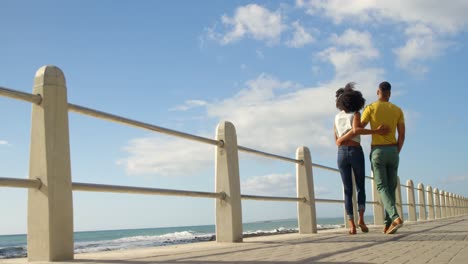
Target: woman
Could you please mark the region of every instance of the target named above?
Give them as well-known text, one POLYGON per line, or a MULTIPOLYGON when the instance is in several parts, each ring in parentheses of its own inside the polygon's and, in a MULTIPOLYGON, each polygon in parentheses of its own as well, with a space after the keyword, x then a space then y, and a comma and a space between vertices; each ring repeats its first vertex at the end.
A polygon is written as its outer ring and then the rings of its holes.
POLYGON ((354 216, 352 200, 353 189, 352 182, 353 171, 355 177, 358 205, 359 216, 358 225, 362 232, 368 232, 368 228, 364 221, 364 215, 366 199, 365 188, 365 167, 363 150, 360 144, 360 135, 367 134, 386 134, 388 129, 383 126, 379 126, 376 130, 372 130, 361 128, 361 115, 359 111, 364 107, 365 103, 362 93, 354 89, 354 83, 348 83, 345 88, 341 88, 336 91, 336 106, 340 111, 335 117, 334 130, 336 144, 338 145, 338 151, 337 160, 344 188, 345 204, 345 208, 350 226, 349 234, 356 234, 356 226, 354 222, 354 216))

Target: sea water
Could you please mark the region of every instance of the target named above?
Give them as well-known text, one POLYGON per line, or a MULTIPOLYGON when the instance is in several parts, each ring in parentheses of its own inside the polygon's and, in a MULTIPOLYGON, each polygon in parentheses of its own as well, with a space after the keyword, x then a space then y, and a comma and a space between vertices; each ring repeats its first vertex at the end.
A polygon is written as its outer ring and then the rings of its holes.
MULTIPOLYGON (((136 248, 161 246, 177 244, 181 244, 214 240, 215 230, 215 225, 203 225, 199 226, 191 226, 171 227, 115 230, 96 231, 74 232, 74 253, 96 252, 101 251, 120 250, 136 248)), ((286 219, 284 220, 261 221, 243 224, 244 237, 298 232, 297 219, 286 219)), ((0 236, 0 259, 7 258, 11 258, 26 257, 26 235, 6 235, 0 236)), ((318 230, 343 227, 343 218, 318 218, 318 230)))

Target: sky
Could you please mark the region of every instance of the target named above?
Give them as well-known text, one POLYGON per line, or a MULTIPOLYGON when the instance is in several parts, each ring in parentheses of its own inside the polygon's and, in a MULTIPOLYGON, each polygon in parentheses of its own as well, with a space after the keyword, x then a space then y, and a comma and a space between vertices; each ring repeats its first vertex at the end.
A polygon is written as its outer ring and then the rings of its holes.
MULTIPOLYGON (((5 0, 0 2, 0 86, 31 93, 35 71, 44 65, 57 65, 67 77, 68 102, 164 127, 214 139, 217 124, 225 119, 236 126, 239 145, 293 158, 299 145, 309 147, 314 163, 336 168, 336 149, 333 136, 333 120, 336 113, 334 91, 353 81, 369 103, 377 100, 376 91, 381 80, 392 83, 392 101, 403 109, 406 121, 406 141, 400 156, 399 176, 403 184, 408 180, 468 197, 468 167, 464 153, 468 111, 465 106, 468 95, 466 71, 468 64, 468 2, 460 0, 366 1, 313 0, 283 1, 38 1, 5 0)), ((72 181, 79 182, 214 192, 214 147, 77 114, 69 113, 72 181)), ((73 192, 75 231, 214 224, 214 199, 200 198, 73 192)), ((30 103, 0 97, 0 177, 28 178, 31 113, 30 103)), ((295 196, 295 165, 240 152, 241 193, 249 195, 295 196)), ((27 190, 0 187, 0 234, 25 233, 27 228, 27 190)), ((296 204, 285 202, 243 201, 243 222, 296 218, 296 204)), ((316 198, 342 199, 342 186, 339 173, 313 168, 316 198)), ((343 205, 317 204, 317 217, 343 216, 343 205)), ((363 137, 362 144, 367 158, 370 148, 370 137, 363 137)), ((372 196, 369 181, 366 185, 368 201, 372 196)), ((366 173, 370 175, 369 163, 366 158, 366 173)))

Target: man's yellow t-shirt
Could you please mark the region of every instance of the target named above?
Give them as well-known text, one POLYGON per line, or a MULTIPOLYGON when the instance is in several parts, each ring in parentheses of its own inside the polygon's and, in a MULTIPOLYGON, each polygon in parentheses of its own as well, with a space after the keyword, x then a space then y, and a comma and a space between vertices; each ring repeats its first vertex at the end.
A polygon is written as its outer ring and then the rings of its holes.
POLYGON ((383 124, 390 128, 390 133, 386 134, 387 135, 372 134, 372 145, 385 145, 396 144, 397 140, 395 136, 397 124, 404 123, 404 115, 402 110, 397 106, 389 102, 377 101, 365 107, 361 118, 361 122, 366 124, 370 122, 371 129, 375 129, 383 124))

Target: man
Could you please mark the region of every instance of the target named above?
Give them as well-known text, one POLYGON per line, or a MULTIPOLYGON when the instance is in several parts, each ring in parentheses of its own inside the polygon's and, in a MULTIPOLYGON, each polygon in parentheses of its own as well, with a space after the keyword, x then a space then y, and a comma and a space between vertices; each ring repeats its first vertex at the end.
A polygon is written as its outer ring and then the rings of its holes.
POLYGON ((391 94, 391 85, 387 82, 381 82, 377 91, 378 100, 365 108, 362 115, 361 122, 361 126, 364 127, 370 122, 371 129, 376 129, 379 125, 383 124, 390 129, 390 133, 382 135, 378 134, 372 134, 372 138, 370 159, 375 181, 383 203, 385 211, 385 224, 384 233, 389 234, 393 234, 403 225, 403 221, 397 212, 395 195, 398 177, 399 154, 402 149, 405 138, 405 128, 404 115, 401 109, 397 106, 389 102, 391 94), (397 139, 394 132, 398 132, 398 137, 397 139))

